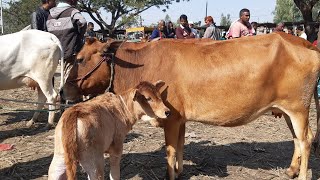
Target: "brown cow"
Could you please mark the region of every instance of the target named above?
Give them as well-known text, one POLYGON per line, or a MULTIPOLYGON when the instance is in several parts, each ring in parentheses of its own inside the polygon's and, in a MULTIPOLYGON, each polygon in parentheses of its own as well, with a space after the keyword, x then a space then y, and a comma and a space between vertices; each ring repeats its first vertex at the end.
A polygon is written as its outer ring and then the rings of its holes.
MULTIPOLYGON (((271 33, 273 34, 222 41, 174 40, 163 40, 146 43, 133 43, 111 42, 107 43, 91 42, 77 57, 85 61, 97 62, 105 52, 114 53, 115 71, 113 89, 116 93, 123 91, 141 80, 153 81, 157 79, 164 79, 168 86, 163 96, 167 100, 166 104, 171 110, 172 114, 169 119, 162 122, 165 134, 169 178, 173 179, 183 171, 183 154, 185 127, 186 120, 196 121, 214 125, 231 127, 249 123, 267 111, 275 109, 283 113, 294 139, 295 148, 291 164, 286 172, 291 178, 299 175, 299 179, 306 179, 311 143, 313 138, 308 119, 311 99, 315 89, 320 67, 319 50, 303 39, 282 33, 271 33), (92 48, 97 50, 95 55, 85 51, 86 48, 92 48)), ((75 87, 67 85, 64 90, 70 94, 75 87)))
POLYGON ((168 108, 163 104, 159 90, 165 83, 159 80, 155 85, 147 82, 142 82, 134 88, 121 95, 114 95, 109 93, 99 96, 92 100, 78 104, 66 110, 63 114, 55 130, 55 146, 53 159, 49 169, 49 179, 65 179, 67 174, 68 179, 75 179, 77 164, 78 161, 88 174, 90 179, 104 179, 104 152, 110 153, 110 179, 120 180, 120 163, 125 136, 138 119, 142 119, 167 118, 170 112, 168 108))

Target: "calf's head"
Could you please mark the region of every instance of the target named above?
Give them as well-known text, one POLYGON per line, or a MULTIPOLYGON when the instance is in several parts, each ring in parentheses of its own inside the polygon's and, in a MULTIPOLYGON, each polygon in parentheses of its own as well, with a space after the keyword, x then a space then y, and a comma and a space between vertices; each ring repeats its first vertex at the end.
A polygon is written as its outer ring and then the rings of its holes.
POLYGON ((170 114, 170 110, 164 104, 162 100, 161 95, 159 91, 161 87, 165 84, 163 81, 159 81, 155 83, 155 85, 152 84, 144 81, 134 88, 133 93, 132 100, 133 112, 135 116, 139 119, 145 120, 146 121, 153 120, 159 118, 167 118, 170 114))

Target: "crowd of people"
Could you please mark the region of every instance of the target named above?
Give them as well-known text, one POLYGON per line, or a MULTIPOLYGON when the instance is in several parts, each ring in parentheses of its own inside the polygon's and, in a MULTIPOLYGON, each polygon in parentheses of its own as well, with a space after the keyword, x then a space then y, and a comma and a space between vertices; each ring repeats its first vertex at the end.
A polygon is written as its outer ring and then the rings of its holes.
MULTIPOLYGON (((92 22, 87 23, 80 11, 75 8, 78 0, 60 0, 58 4, 56 4, 56 0, 42 0, 42 4, 31 16, 31 25, 32 29, 36 29, 53 33, 59 38, 64 48, 66 61, 71 62, 75 55, 80 49, 84 41, 85 36, 95 37, 94 26, 92 22)), ((194 27, 194 23, 192 21, 188 21, 188 17, 184 14, 181 15, 179 19, 179 24, 176 28, 171 21, 167 22, 160 20, 148 39, 149 41, 153 41, 165 38, 187 39, 192 38, 209 38, 215 40, 223 40, 257 35, 257 28, 258 24, 255 22, 250 23, 250 10, 245 8, 240 10, 239 15, 239 19, 233 22, 228 30, 229 31, 223 31, 217 27, 212 16, 208 16, 204 18, 205 26, 206 30, 202 34, 198 29, 194 27)), ((296 35, 307 40, 307 36, 303 29, 302 25, 296 28, 296 35)), ((273 29, 273 32, 277 32, 284 31, 285 26, 282 22, 277 24, 276 28, 273 29)), ((286 27, 287 33, 294 35, 293 27, 286 27)))

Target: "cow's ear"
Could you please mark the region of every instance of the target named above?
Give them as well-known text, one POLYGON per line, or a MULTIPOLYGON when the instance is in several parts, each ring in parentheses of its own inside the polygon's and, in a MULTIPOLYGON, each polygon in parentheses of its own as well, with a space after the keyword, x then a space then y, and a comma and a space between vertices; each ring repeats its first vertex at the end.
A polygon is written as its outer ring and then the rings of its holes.
POLYGON ((159 92, 162 86, 163 87, 165 84, 165 82, 161 80, 160 80, 155 83, 155 87, 156 87, 159 92))
POLYGON ((133 92, 133 101, 137 101, 137 99, 140 93, 139 94, 138 89, 134 89, 133 92))
POLYGON ((86 44, 90 45, 92 44, 97 40, 93 37, 86 37, 86 38, 85 40, 86 44))

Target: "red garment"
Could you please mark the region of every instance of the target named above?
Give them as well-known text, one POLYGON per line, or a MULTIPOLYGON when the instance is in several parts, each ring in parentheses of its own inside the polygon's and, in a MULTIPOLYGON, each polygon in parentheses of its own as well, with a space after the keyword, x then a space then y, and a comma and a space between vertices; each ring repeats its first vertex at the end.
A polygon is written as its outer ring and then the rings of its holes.
POLYGON ((12 150, 14 147, 13 145, 9 144, 0 144, 0 151, 12 150))
POLYGON ((177 39, 184 39, 195 38, 195 36, 192 32, 191 34, 191 29, 189 28, 183 28, 180 26, 176 28, 176 35, 177 39))
POLYGON ((316 39, 312 44, 317 47, 318 41, 316 39))

